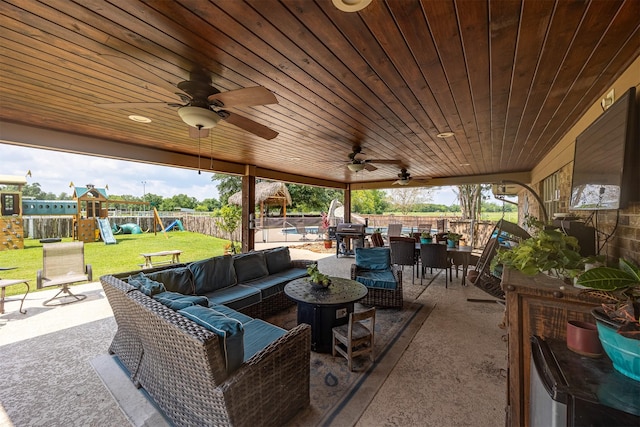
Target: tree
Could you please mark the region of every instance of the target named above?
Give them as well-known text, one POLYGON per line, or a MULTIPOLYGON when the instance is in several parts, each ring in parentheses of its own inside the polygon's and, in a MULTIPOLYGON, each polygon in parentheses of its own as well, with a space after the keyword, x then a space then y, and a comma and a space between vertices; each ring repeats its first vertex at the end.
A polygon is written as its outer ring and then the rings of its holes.
POLYGON ((373 189, 375 190, 360 190, 352 192, 351 197, 352 211, 361 214, 382 214, 388 209, 389 203, 387 200, 387 196, 385 192, 381 190, 373 189))
POLYGON ((292 205, 291 210, 302 212, 327 211, 331 202, 335 198, 343 201, 343 193, 341 190, 337 190, 313 186, 292 184, 288 184, 287 187, 292 199, 292 205))
POLYGON ((205 211, 212 212, 216 209, 220 208, 221 206, 220 202, 217 199, 213 198, 209 198, 204 200, 196 207, 196 210, 201 211, 205 211))
POLYGON ((482 207, 483 193, 490 189, 490 184, 468 184, 466 185, 461 185, 457 186, 458 190, 456 191, 460 204, 460 208, 462 216, 462 219, 472 220, 476 220, 480 218, 482 207))
POLYGON ((179 194, 167 199, 163 199, 163 200, 160 206, 160 210, 165 211, 172 211, 176 208, 180 208, 193 209, 197 206, 198 202, 194 197, 190 197, 185 194, 179 194))
POLYGON ((404 188, 388 190, 389 197, 394 208, 399 211, 404 215, 405 215, 413 211, 418 203, 424 203, 432 200, 432 194, 434 190, 431 188, 428 189, 423 187, 404 187, 404 188))
POLYGON ((219 211, 219 215, 221 219, 215 221, 217 226, 229 234, 229 239, 231 243, 230 248, 232 253, 235 253, 237 248, 234 241, 233 234, 237 228, 239 224, 241 217, 242 211, 240 207, 236 205, 226 205, 221 207, 219 211))
POLYGON ((242 191, 242 178, 237 176, 216 173, 211 177, 212 181, 218 181, 217 188, 219 195, 219 200, 221 205, 227 205, 229 197, 238 192, 242 191))

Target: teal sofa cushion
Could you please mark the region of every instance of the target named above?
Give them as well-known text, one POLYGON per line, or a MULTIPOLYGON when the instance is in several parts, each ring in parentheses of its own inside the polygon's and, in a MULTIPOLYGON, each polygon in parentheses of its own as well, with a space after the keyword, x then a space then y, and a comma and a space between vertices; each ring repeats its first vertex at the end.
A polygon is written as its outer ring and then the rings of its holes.
POLYGON ((176 311, 194 305, 200 305, 208 308, 208 300, 205 296, 185 295, 176 292, 166 291, 153 296, 154 299, 166 306, 176 311))
POLYGON ((285 246, 286 247, 280 247, 264 251, 268 270, 269 274, 273 274, 278 273, 291 268, 291 259, 290 255, 289 248, 285 246))
POLYGON ((195 290, 192 272, 186 267, 178 267, 158 271, 150 273, 146 273, 147 276, 153 280, 163 283, 167 291, 176 292, 182 294, 189 295, 194 294, 195 290))
POLYGON ((247 307, 261 302, 261 295, 260 290, 249 286, 237 285, 206 294, 209 300, 209 305, 220 304, 226 305, 235 310, 240 310, 247 307))
POLYGON ((372 270, 385 270, 390 268, 390 249, 385 247, 377 247, 375 248, 356 248, 356 265, 360 268, 372 270))
POLYGON ((193 276, 194 288, 194 293, 201 295, 213 291, 235 285, 237 281, 233 264, 233 259, 231 255, 224 255, 190 263, 188 267, 193 276))
POLYGON ((244 283, 245 286, 250 286, 259 289, 263 299, 284 291, 284 286, 290 281, 299 278, 304 277, 308 275, 306 269, 298 268, 290 268, 288 269, 274 274, 270 274, 269 276, 244 283))
POLYGON ((134 275, 130 275, 127 281, 130 285, 135 287, 147 296, 151 296, 167 291, 162 283, 155 281, 146 276, 143 272, 134 275))
POLYGON ((397 283, 393 274, 390 270, 385 271, 379 270, 371 270, 367 271, 359 271, 356 280, 369 288, 394 289, 398 288, 397 287, 397 283))
POLYGON ((226 364, 227 373, 231 373, 241 366, 244 360, 244 329, 242 323, 219 312, 210 308, 206 308, 198 305, 194 305, 178 311, 182 315, 218 335, 222 344, 222 349, 226 364))
POLYGON ((267 276, 269 273, 266 262, 264 252, 251 252, 243 254, 235 255, 233 258, 233 262, 238 283, 242 283, 267 276))
POLYGON ((283 329, 259 319, 254 319, 244 325, 244 361, 249 359, 272 342, 286 334, 286 330, 283 329))
POLYGON ((224 305, 216 304, 209 307, 221 313, 226 315, 226 316, 240 321, 243 325, 247 323, 253 319, 253 318, 242 313, 232 309, 224 305))

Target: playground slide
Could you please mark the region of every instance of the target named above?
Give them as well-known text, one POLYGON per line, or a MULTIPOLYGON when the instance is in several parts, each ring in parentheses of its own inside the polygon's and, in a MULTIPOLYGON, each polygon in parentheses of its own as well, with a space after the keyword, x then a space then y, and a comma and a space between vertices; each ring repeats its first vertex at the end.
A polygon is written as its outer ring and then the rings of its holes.
POLYGON ((181 231, 184 231, 184 229, 181 221, 179 220, 175 220, 165 228, 165 232, 173 230, 174 227, 179 227, 177 228, 181 231))
POLYGON ((111 227, 108 218, 97 218, 97 223, 100 233, 100 235, 105 244, 115 244, 117 243, 113 235, 111 227))

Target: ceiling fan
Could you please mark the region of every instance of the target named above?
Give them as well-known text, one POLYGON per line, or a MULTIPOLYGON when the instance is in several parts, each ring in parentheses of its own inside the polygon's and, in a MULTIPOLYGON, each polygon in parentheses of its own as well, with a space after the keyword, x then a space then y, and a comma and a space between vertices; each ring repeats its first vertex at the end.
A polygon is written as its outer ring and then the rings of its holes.
POLYGON ((379 169, 371 163, 384 164, 399 164, 403 163, 399 160, 373 159, 364 159, 360 157, 365 155, 361 152, 361 148, 358 144, 353 146, 353 151, 348 155, 349 161, 347 164, 348 169, 354 172, 359 172, 365 169, 369 171, 374 171, 379 169))
POLYGON ((177 112, 183 122, 190 126, 189 131, 190 137, 208 137, 208 130, 216 126, 220 120, 225 121, 255 135, 268 140, 275 138, 279 133, 244 116, 226 110, 223 108, 275 104, 279 102, 272 92, 261 86, 251 87, 221 92, 211 85, 211 75, 205 70, 196 70, 191 72, 189 80, 180 82, 174 86, 148 71, 124 58, 110 55, 101 55, 118 66, 144 74, 146 80, 166 91, 170 90, 179 97, 182 103, 168 102, 130 103, 115 103, 95 104, 99 107, 119 109, 171 107, 177 108, 177 112))
POLYGON ((393 182, 392 184, 396 184, 405 186, 409 184, 413 179, 414 183, 416 181, 421 181, 425 182, 429 180, 429 178, 413 178, 406 168, 402 168, 400 173, 397 175, 399 179, 393 182))

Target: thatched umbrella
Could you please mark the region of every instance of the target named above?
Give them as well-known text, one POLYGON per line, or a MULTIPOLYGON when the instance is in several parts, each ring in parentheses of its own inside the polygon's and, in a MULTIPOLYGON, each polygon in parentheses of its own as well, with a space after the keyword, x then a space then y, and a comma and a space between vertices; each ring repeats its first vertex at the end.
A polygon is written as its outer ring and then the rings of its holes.
MULTIPOLYGON (((255 203, 260 205, 260 214, 261 227, 264 226, 262 213, 265 206, 281 206, 282 208, 283 215, 286 219, 286 206, 291 204, 292 200, 289 192, 286 186, 283 182, 263 182, 256 183, 255 188, 255 203)), ((238 192, 229 197, 228 203, 242 206, 242 192, 238 192)))

